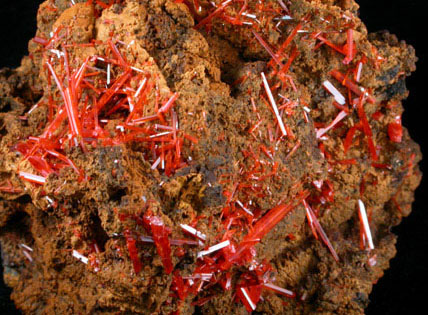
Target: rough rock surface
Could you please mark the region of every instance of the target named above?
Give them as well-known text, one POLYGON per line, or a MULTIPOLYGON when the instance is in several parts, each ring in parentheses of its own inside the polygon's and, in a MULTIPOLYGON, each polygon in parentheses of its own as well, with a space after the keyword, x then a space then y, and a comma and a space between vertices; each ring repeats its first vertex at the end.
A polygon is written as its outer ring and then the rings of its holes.
MULTIPOLYGON (((243 287, 261 291, 263 299, 255 303, 257 314, 363 314, 373 285, 383 274, 395 252, 395 237, 389 230, 411 212, 414 191, 420 182, 421 175, 417 165, 421 158, 420 150, 403 127, 401 139, 394 138, 395 127, 403 109, 401 102, 407 95, 405 77, 415 70, 416 57, 412 48, 389 33, 369 34, 357 15, 358 7, 354 1, 333 0, 249 1, 240 26, 238 11, 248 1, 214 1, 221 10, 215 11, 207 1, 82 1, 48 0, 39 7, 37 37, 47 39, 58 30, 59 38, 55 45, 56 53, 48 53, 37 39, 29 42, 29 57, 24 57, 20 68, 0 70, 0 235, 5 282, 13 289, 12 299, 24 313, 75 314, 121 313, 244 314, 248 308, 237 293, 243 287), (181 151, 184 161, 171 173, 155 167, 147 148, 139 142, 104 143, 100 139, 80 145, 67 144, 62 151, 84 175, 84 179, 71 167, 62 167, 47 176, 43 186, 24 180, 19 172, 38 173, 17 148, 30 137, 40 136, 53 115, 64 105, 46 65, 50 61, 57 74, 64 74, 64 63, 54 62, 55 54, 66 53, 74 70, 92 56, 109 54, 106 42, 113 38, 127 63, 153 77, 156 88, 148 92, 143 116, 156 114, 158 98, 167 99, 173 93, 179 93, 174 109, 179 121, 180 134, 192 135, 183 140, 181 151), (228 267, 226 249, 208 256, 217 262, 197 258, 198 251, 226 240, 238 249, 247 246, 241 242, 279 204, 292 204, 292 209, 260 239, 250 241, 255 247, 228 267), (147 227, 147 217, 160 219, 171 239, 196 239, 184 233, 179 224, 189 224, 206 235, 205 246, 171 245, 171 258, 174 271, 168 274, 162 248, 140 240, 141 235, 157 237, 153 227, 147 227), (353 79, 363 54, 365 58, 358 84, 369 91, 373 102, 350 91, 330 75, 335 68, 353 79), (313 236, 303 198, 310 204, 339 258, 335 260, 328 248, 313 236), (346 97, 346 117, 322 136, 316 136, 344 110, 322 86, 327 79, 346 97), (254 34, 258 34, 275 53, 299 26, 302 31, 296 33, 282 56, 275 55, 284 65, 290 60, 288 72, 280 79, 275 62, 254 34), (358 199, 365 203, 374 244, 372 251, 362 246, 358 199), (287 129, 287 136, 283 136, 262 79, 261 71, 268 77, 287 129), (217 266, 210 281, 193 280, 204 287, 198 292, 187 279, 204 263, 217 266), (295 298, 284 297, 262 286, 270 282, 297 293, 295 298), (353 60, 344 65, 348 28, 353 29, 353 60), (273 267, 264 274, 255 276, 255 284, 249 280, 264 263, 273 267), (139 271, 131 257, 133 241, 141 267, 139 271), (73 249, 89 259, 87 265, 72 255, 73 249), (230 275, 232 288, 226 290, 220 283, 230 275), (184 295, 177 288, 183 280, 189 291, 184 295), (319 32, 337 47, 330 47, 319 38, 319 32), (371 136, 362 122, 366 116, 371 136), (350 136, 353 144, 345 147, 350 136), (205 23, 210 13, 214 19, 205 23), (372 152, 369 137, 375 145, 372 152)), ((120 119, 118 114, 102 127, 112 136, 120 119)), ((110 75, 119 77, 121 69, 117 66, 110 75)), ((101 67, 99 61, 90 60, 91 67, 101 67)), ((137 90, 138 84, 131 81, 130 86, 137 90)), ((251 291, 250 298, 261 295, 251 291)), ((59 129, 68 127, 65 120, 59 129)))

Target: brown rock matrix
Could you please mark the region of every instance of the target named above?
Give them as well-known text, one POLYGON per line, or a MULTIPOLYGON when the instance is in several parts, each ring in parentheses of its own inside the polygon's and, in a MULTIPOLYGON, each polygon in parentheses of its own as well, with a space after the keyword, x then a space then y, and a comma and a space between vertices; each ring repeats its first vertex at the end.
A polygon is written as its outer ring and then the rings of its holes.
POLYGON ((404 79, 416 69, 414 49, 387 32, 369 34, 357 14, 358 6, 353 0, 212 0, 47 0, 39 7, 37 31, 18 69, 0 69, 0 236, 5 281, 13 290, 12 299, 24 314, 243 314, 363 314, 370 291, 394 257, 396 236, 389 231, 410 213, 414 192, 422 177, 417 165, 422 154, 401 123, 402 101, 408 96, 404 79))

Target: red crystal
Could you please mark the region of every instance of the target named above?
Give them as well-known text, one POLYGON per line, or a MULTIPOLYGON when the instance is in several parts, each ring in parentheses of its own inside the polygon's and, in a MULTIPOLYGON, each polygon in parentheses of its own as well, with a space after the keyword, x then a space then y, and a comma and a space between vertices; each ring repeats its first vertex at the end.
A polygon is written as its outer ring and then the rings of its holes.
POLYGON ((265 283, 264 285, 263 283, 263 288, 265 288, 282 295, 291 298, 295 298, 296 296, 296 294, 295 293, 291 291, 277 286, 271 283, 265 283))
POLYGON ((310 222, 312 222, 312 223, 319 234, 321 239, 326 246, 327 246, 331 253, 334 259, 338 262, 339 258, 335 250, 322 227, 319 222, 308 203, 304 199, 303 203, 308 213, 311 218, 310 222))
POLYGON ((247 286, 249 287, 240 286, 236 288, 236 295, 237 297, 242 303, 245 307, 248 312, 251 312, 255 310, 258 302, 259 302, 261 295, 261 285, 256 285, 252 286, 247 286))
POLYGON ((5 186, 3 181, 0 185, 0 191, 11 193, 21 193, 22 191, 23 190, 19 188, 15 188, 10 181, 11 180, 7 180, 7 186, 6 184, 5 186))
MULTIPOLYGON (((357 84, 337 70, 333 70, 329 73, 344 86, 348 88, 354 93, 359 96, 361 96, 367 93, 367 91, 363 88, 359 87, 357 84)), ((367 94, 367 101, 373 105, 376 101, 372 96, 367 94)))
POLYGON ((224 2, 220 4, 216 10, 215 10, 202 20, 195 26, 195 29, 198 29, 203 26, 209 23, 210 23, 213 18, 221 13, 228 5, 232 3, 232 0, 225 0, 224 2))
POLYGON ((391 141, 393 142, 400 143, 402 140, 403 131, 401 121, 401 116, 396 116, 394 122, 389 124, 388 127, 388 135, 391 141))
POLYGON ((155 216, 149 215, 145 215, 143 219, 146 225, 150 228, 157 251, 162 260, 166 273, 169 274, 172 272, 173 268, 171 256, 171 251, 170 242, 168 237, 169 231, 165 226, 161 218, 155 216))
MULTIPOLYGON (((294 207, 294 204, 282 204, 275 207, 270 210, 259 220, 256 223, 248 234, 244 238, 238 246, 236 253, 229 258, 221 267, 223 270, 228 269, 231 264, 242 259, 243 257, 248 255, 248 251, 257 243, 283 219, 294 207)), ((295 198, 296 202, 300 202, 307 197, 309 193, 307 191, 303 191, 295 198)))
POLYGON ((347 42, 344 48, 345 53, 346 51, 346 56, 344 60, 343 61, 344 64, 348 65, 352 60, 355 54, 354 52, 355 48, 355 46, 353 40, 353 29, 348 29, 347 34, 347 42))
POLYGON ((173 274, 173 279, 171 285, 171 290, 176 293, 180 300, 184 300, 187 297, 188 293, 187 286, 185 286, 183 279, 180 274, 179 271, 180 270, 175 270, 173 274))
POLYGON ((142 268, 142 265, 138 255, 138 253, 136 245, 136 241, 131 235, 130 231, 127 228, 124 232, 126 239, 127 246, 130 257, 133 264, 134 270, 137 275, 141 270, 142 268))
POLYGON ((363 130, 367 138, 368 145, 370 154, 373 161, 377 161, 378 157, 375 145, 373 141, 373 136, 370 125, 368 121, 366 113, 365 113, 363 104, 364 104, 365 95, 363 94, 362 94, 357 105, 357 112, 359 117, 362 124, 363 130))

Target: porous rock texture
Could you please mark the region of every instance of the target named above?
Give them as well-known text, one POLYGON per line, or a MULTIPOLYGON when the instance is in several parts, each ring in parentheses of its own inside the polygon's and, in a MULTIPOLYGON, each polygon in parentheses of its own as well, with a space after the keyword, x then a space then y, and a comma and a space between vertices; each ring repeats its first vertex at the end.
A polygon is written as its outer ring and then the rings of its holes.
MULTIPOLYGON (((11 297, 24 314, 72 314, 128 313, 145 314, 245 314, 249 309, 258 314, 361 314, 369 302, 368 295, 395 255, 396 236, 389 231, 411 212, 414 191, 422 178, 417 165, 421 158, 420 150, 397 120, 403 112, 402 100, 407 96, 405 77, 415 70, 415 50, 387 32, 369 34, 357 15, 358 6, 353 0, 233 1, 214 1, 218 9, 208 2, 160 0, 84 1, 47 0, 39 8, 36 38, 48 40, 58 30, 58 40, 50 47, 38 39, 29 42, 29 52, 18 69, 0 69, 0 237, 5 281, 13 290, 11 297), (176 92, 175 114, 165 113, 167 123, 177 115, 182 136, 181 162, 169 171, 162 169, 147 147, 138 141, 115 141, 106 143, 100 138, 56 148, 78 168, 51 166, 56 170, 43 176, 19 147, 31 137, 42 137, 46 127, 64 104, 47 64, 51 63, 55 72, 64 78, 66 65, 56 55, 66 52, 74 70, 88 60, 91 67, 105 71, 94 75, 120 77, 124 66, 108 69, 106 64, 90 57, 110 55, 108 41, 113 40, 128 65, 141 69, 153 80, 153 89, 147 92, 143 117, 156 114, 157 99, 166 100, 176 92), (205 243, 180 245, 144 242, 140 236, 157 238, 150 218, 156 218, 169 239, 199 240, 183 230, 181 224, 191 225, 206 236, 205 243), (278 222, 247 246, 242 240, 256 229, 262 229, 278 205, 290 205, 278 222), (330 75, 336 69, 355 82, 360 60, 362 69, 358 84, 371 94, 358 94, 330 75), (317 231, 311 231, 311 216, 302 201, 313 211, 338 257, 337 262, 317 231), (364 202, 375 249, 367 248, 367 237, 360 222, 358 200, 364 202), (283 135, 260 73, 266 74, 288 135, 283 135), (328 79, 347 100, 343 108, 322 84, 328 79), (198 252, 228 239, 230 246, 198 259, 198 252), (265 287, 269 282, 297 293, 295 298, 287 297, 265 287), (20 171, 47 177, 42 185, 24 179, 20 171), (196 277, 194 269, 209 266, 211 275, 205 282, 196 277), (344 62, 349 46, 348 28, 353 30, 351 61, 344 62), (343 112, 347 115, 322 135, 320 131, 343 112), (276 54, 290 35, 291 42, 274 59, 262 42, 276 54), (75 250, 88 259, 86 263, 72 255, 75 250), (277 60, 290 68, 281 74, 277 60), (255 305, 245 301, 244 290, 255 305), (168 256, 174 271, 168 271, 168 256)), ((114 115, 102 127, 114 140, 122 116, 114 115)), ((99 97, 93 90, 82 93, 81 99, 99 97)), ((129 81, 133 96, 140 83, 129 81)), ((57 129, 70 128, 66 118, 57 129)), ((77 111, 82 119, 84 109, 81 102, 77 111)))

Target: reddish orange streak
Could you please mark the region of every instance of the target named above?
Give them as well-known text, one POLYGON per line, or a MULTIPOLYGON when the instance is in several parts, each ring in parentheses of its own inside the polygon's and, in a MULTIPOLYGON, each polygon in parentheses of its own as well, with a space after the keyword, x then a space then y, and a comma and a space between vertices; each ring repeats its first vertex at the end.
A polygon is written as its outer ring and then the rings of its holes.
MULTIPOLYGON (((357 95, 360 96, 366 93, 365 89, 360 87, 355 83, 351 80, 343 75, 342 73, 337 70, 333 70, 329 73, 344 86, 348 88, 357 95)), ((376 101, 372 96, 367 94, 367 101, 373 105, 376 101)))
POLYGON ((198 23, 194 28, 197 29, 210 22, 213 18, 214 17, 224 10, 228 5, 232 3, 232 0, 226 0, 215 10, 205 18, 198 23))

